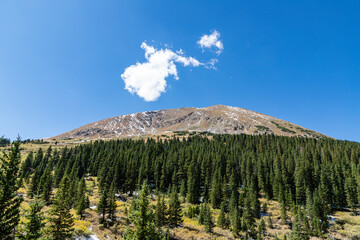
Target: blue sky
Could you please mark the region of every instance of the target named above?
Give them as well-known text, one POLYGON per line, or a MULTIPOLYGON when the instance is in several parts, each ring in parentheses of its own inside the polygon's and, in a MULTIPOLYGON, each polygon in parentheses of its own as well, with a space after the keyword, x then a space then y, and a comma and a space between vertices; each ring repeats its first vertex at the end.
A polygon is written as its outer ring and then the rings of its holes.
POLYGON ((53 136, 95 121, 118 115, 143 111, 183 107, 203 107, 219 104, 241 107, 283 119, 339 139, 360 141, 360 1, 354 1, 147 1, 0 1, 0 85, 1 97, 0 134, 14 139, 19 134, 24 138, 40 138, 53 136), (200 66, 185 66, 176 62, 178 81, 172 76, 168 76, 166 91, 155 101, 146 101, 137 95, 129 93, 121 76, 129 66, 147 61, 140 46, 144 41, 158 50, 166 48, 174 52, 182 48, 184 57, 192 57, 205 64, 212 58, 217 58, 216 70, 200 66), (216 54, 215 49, 203 51, 197 42, 205 34, 210 34, 214 30, 218 31, 224 48, 220 55, 216 54))

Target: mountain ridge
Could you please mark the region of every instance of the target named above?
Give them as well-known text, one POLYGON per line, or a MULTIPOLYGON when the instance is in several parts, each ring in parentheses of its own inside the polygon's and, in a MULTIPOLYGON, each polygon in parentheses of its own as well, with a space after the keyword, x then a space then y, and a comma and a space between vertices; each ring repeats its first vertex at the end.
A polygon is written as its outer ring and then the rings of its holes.
POLYGON ((327 137, 325 135, 289 122, 268 115, 238 107, 233 107, 220 104, 202 108, 190 107, 185 107, 174 109, 167 109, 141 112, 107 118, 96 122, 91 123, 48 139, 60 140, 75 139, 111 139, 121 137, 131 137, 147 135, 159 135, 170 134, 181 131, 194 132, 209 132, 215 134, 241 134, 241 133, 253 135, 264 134, 272 134, 284 136, 299 136, 315 138, 327 137))

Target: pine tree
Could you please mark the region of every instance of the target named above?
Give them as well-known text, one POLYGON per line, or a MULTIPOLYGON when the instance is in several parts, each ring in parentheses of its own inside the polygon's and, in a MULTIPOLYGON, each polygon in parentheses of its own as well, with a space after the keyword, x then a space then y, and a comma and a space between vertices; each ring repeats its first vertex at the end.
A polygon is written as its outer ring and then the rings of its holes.
POLYGON ((41 195, 42 198, 45 203, 48 204, 50 203, 51 194, 52 192, 53 182, 50 165, 45 169, 45 170, 40 179, 39 187, 38 191, 39 195, 41 195))
POLYGON ((210 196, 212 206, 214 207, 212 208, 219 208, 219 207, 221 203, 221 173, 219 167, 214 177, 213 178, 210 196))
POLYGON ((239 199, 239 195, 238 191, 233 191, 231 194, 229 202, 229 210, 234 209, 238 207, 239 199))
POLYGON ((184 179, 181 181, 180 193, 180 197, 181 195, 184 199, 186 196, 186 183, 184 179))
POLYGON ((90 201, 89 196, 86 196, 86 199, 85 204, 86 208, 90 208, 90 201))
POLYGON ((117 207, 116 198, 115 194, 116 194, 115 186, 115 182, 113 181, 110 187, 109 205, 108 210, 108 216, 110 221, 111 219, 111 223, 114 223, 116 220, 116 211, 117 207))
POLYGON ((39 149, 35 156, 33 164, 32 168, 33 167, 35 169, 37 168, 42 161, 43 159, 43 154, 44 156, 42 148, 39 148, 39 149))
POLYGON ((65 175, 63 179, 61 180, 59 188, 53 200, 49 214, 50 216, 48 220, 49 224, 48 230, 50 239, 57 240, 71 239, 73 235, 74 229, 73 230, 74 223, 72 215, 70 212, 71 206, 71 194, 69 190, 70 188, 70 179, 65 175))
POLYGON ((178 195, 176 188, 174 188, 172 192, 169 205, 168 218, 169 225, 171 228, 175 228, 180 226, 183 221, 182 217, 182 213, 181 204, 179 200, 178 195))
POLYGON ((17 180, 19 173, 20 162, 21 158, 20 153, 20 138, 17 141, 13 143, 8 154, 7 155, 4 151, 3 156, 0 156, 0 235, 2 240, 8 240, 12 239, 15 232, 15 229, 19 222, 20 218, 19 211, 20 205, 22 201, 22 197, 16 194, 19 188, 19 184, 17 180))
MULTIPOLYGON (((316 235, 321 235, 322 233, 327 231, 328 227, 328 219, 326 214, 324 205, 325 205, 322 199, 320 199, 318 191, 315 191, 313 195, 312 207, 311 209, 310 216, 312 220, 313 230, 314 228, 316 235)), ((301 219, 298 220, 301 221, 301 219)))
POLYGON ((284 224, 285 223, 286 223, 288 219, 288 217, 285 203, 283 201, 281 204, 280 202, 281 212, 281 218, 284 224))
POLYGON ((198 219, 199 224, 203 224, 202 225, 204 224, 205 214, 205 207, 204 209, 205 204, 200 204, 200 207, 198 219))
POLYGON ((296 215, 295 218, 295 220, 292 225, 292 230, 289 237, 290 237, 290 240, 305 240, 309 239, 309 237, 304 231, 301 224, 301 220, 300 220, 298 215, 296 215))
POLYGON ((153 240, 158 240, 161 238, 160 234, 156 232, 156 227, 154 221, 154 215, 150 207, 149 195, 150 193, 149 187, 146 182, 142 186, 140 193, 139 198, 135 199, 132 205, 131 210, 130 216, 131 214, 130 220, 131 218, 135 227, 135 232, 129 228, 127 228, 124 238, 125 239, 148 240, 146 239, 153 240))
POLYGON ((208 204, 205 204, 205 213, 204 220, 205 230, 206 232, 211 234, 213 233, 213 229, 215 226, 214 220, 212 214, 210 207, 208 204))
POLYGON ((21 178, 26 178, 24 177, 28 174, 30 174, 33 161, 33 152, 31 151, 27 156, 23 163, 21 165, 21 178))
POLYGON ((195 168, 195 166, 194 160, 190 165, 188 169, 188 182, 187 187, 188 185, 187 197, 187 201, 194 204, 199 202, 200 194, 200 188, 199 183, 200 185, 199 176, 196 166, 195 168))
POLYGON ((320 178, 319 189, 320 198, 323 199, 327 206, 327 211, 329 214, 331 209, 330 205, 332 201, 331 187, 331 183, 328 176, 328 169, 324 167, 321 170, 320 178))
POLYGON ((221 209, 221 204, 224 204, 226 212, 227 210, 228 212, 229 206, 230 193, 229 189, 226 179, 226 177, 223 178, 223 183, 221 188, 222 192, 222 197, 220 207, 221 209))
POLYGON ((97 209, 97 211, 101 216, 98 223, 106 225, 106 214, 109 207, 108 191, 107 188, 104 188, 103 193, 102 191, 101 197, 98 204, 97 209))
POLYGON ((239 236, 239 232, 240 232, 242 227, 241 218, 242 218, 240 212, 241 211, 237 208, 236 208, 233 213, 232 219, 231 224, 232 222, 232 230, 233 234, 235 237, 239 236))
POLYGON ((225 206, 224 201, 221 205, 220 213, 218 218, 217 221, 217 225, 224 229, 225 229, 227 225, 226 218, 225 206))
POLYGON ((250 198, 250 203, 252 212, 252 216, 255 218, 260 218, 260 202, 257 196, 257 194, 254 188, 250 188, 250 190, 248 192, 248 198, 250 198))
POLYGON ((251 206, 252 200, 250 197, 245 197, 245 201, 243 213, 244 221, 242 225, 242 228, 245 230, 252 230, 250 229, 254 226, 255 220, 255 213, 251 206))
POLYGON ((357 196, 356 182, 354 178, 350 172, 345 179, 345 185, 346 199, 348 206, 354 211, 352 212, 356 212, 357 196))
POLYGON ((232 169, 232 171, 229 182, 229 185, 231 193, 229 203, 229 209, 235 209, 237 206, 238 208, 239 198, 239 194, 238 190, 239 186, 238 180, 234 169, 232 169))
POLYGON ((25 240, 34 240, 38 239, 43 236, 42 231, 45 225, 44 220, 45 219, 44 215, 41 211, 44 205, 42 202, 41 202, 36 198, 28 205, 30 205, 30 209, 26 212, 25 218, 26 220, 23 232, 19 237, 20 239, 25 240))
POLYGON ((167 208, 164 197, 159 194, 158 197, 155 214, 155 222, 158 227, 160 227, 164 226, 167 222, 167 208))
POLYGON ((39 195, 39 188, 40 180, 41 176, 40 169, 36 169, 31 179, 30 186, 29 186, 27 195, 31 198, 33 198, 34 195, 39 195))
POLYGON ((258 227, 258 233, 260 236, 264 236, 266 233, 266 227, 265 222, 263 218, 261 218, 260 223, 258 227))
POLYGON ((76 212, 80 217, 82 220, 84 217, 84 213, 89 204, 87 201, 88 201, 88 197, 85 196, 86 185, 84 177, 78 184, 77 192, 76 195, 75 206, 76 212))
POLYGON ((262 212, 265 214, 267 214, 268 211, 267 202, 264 202, 262 208, 262 212))

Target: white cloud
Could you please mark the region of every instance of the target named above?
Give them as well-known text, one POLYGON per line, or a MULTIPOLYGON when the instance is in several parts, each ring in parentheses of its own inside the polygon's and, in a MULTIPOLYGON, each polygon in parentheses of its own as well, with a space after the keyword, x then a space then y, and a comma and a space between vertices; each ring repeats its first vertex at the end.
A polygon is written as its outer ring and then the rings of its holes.
POLYGON ((215 30, 209 35, 204 34, 197 43, 204 49, 204 48, 208 48, 210 49, 214 47, 217 48, 216 54, 217 52, 218 56, 223 50, 224 49, 223 44, 219 39, 220 37, 220 33, 215 30))
POLYGON ((166 91, 167 82, 166 77, 173 76, 177 81, 179 78, 177 72, 176 63, 180 63, 186 66, 192 66, 197 67, 204 64, 192 57, 184 57, 182 49, 176 52, 176 53, 169 49, 162 49, 158 50, 153 47, 146 44, 146 42, 143 42, 140 47, 145 50, 145 57, 148 62, 141 63, 137 62, 136 64, 128 67, 121 76, 125 83, 125 89, 131 93, 135 93, 146 101, 154 101, 158 99, 162 93, 166 91))
POLYGON ((214 59, 212 59, 208 62, 207 63, 205 66, 206 68, 211 69, 215 69, 216 71, 217 67, 216 69, 215 65, 218 61, 219 60, 212 58, 214 59))

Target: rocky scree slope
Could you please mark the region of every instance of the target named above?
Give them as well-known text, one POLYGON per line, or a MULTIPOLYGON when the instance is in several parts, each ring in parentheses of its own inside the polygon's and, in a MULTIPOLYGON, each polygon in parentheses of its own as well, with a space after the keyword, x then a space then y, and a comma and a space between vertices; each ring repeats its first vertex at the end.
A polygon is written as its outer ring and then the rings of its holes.
POLYGON ((265 134, 272 134, 284 136, 300 136, 314 138, 326 137, 325 135, 299 126, 289 122, 273 117, 242 108, 218 105, 202 108, 195 108, 195 107, 142 112, 114 117, 95 122, 76 129, 48 139, 60 140, 79 139, 109 139, 121 137, 131 137, 145 135, 157 135, 172 134, 185 131, 192 132, 209 132, 215 134, 248 134, 252 135, 265 134))

